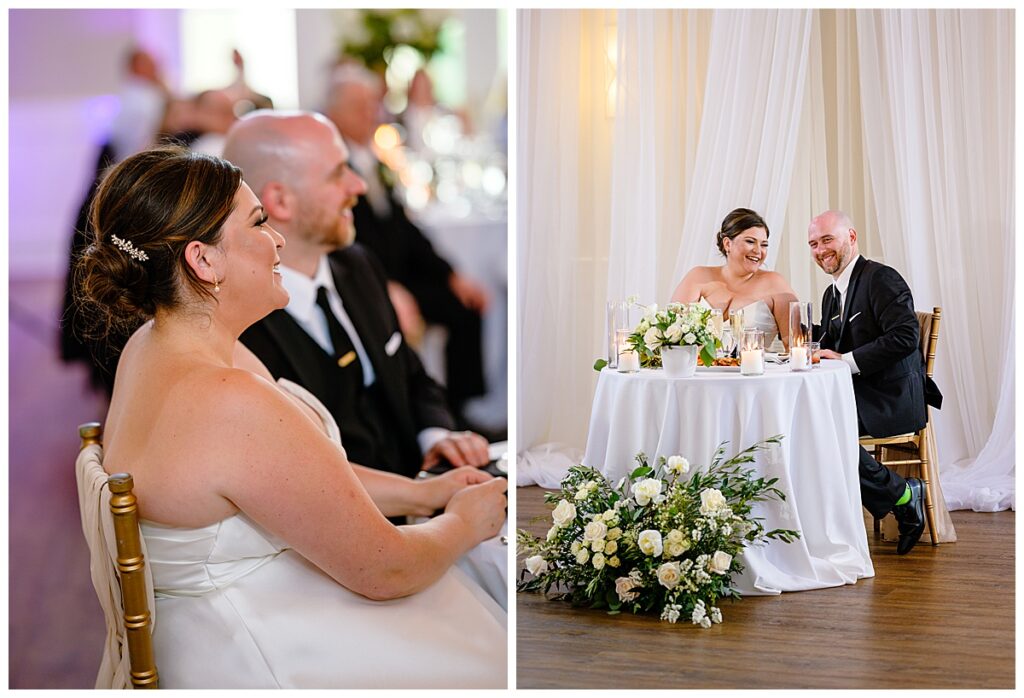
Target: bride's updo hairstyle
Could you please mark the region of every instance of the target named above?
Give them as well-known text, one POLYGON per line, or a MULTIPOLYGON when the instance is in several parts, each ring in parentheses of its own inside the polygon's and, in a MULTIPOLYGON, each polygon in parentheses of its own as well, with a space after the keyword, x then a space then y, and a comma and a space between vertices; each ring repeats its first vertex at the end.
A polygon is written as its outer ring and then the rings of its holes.
POLYGON ((727 256, 724 246, 724 239, 733 239, 746 230, 753 227, 760 227, 764 229, 766 238, 770 235, 769 229, 763 218, 753 210, 745 208, 737 208, 730 212, 723 221, 720 229, 717 234, 716 241, 718 249, 723 256, 727 256))
POLYGON ((136 153, 111 169, 102 180, 89 212, 94 238, 76 265, 78 297, 89 322, 88 334, 97 338, 131 331, 161 309, 175 309, 188 298, 187 290, 200 297, 213 298, 208 283, 201 280, 185 261, 184 250, 192 240, 216 246, 222 235, 221 229, 232 211, 234 197, 243 179, 241 170, 225 160, 171 146, 136 153))

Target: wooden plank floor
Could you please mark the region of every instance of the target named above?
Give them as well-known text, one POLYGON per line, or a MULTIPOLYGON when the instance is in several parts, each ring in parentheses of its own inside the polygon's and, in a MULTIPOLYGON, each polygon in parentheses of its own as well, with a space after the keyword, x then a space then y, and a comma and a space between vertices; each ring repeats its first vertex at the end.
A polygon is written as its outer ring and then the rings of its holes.
POLYGON ((102 419, 106 412, 106 399, 88 390, 84 365, 65 366, 56 359, 56 323, 63 280, 10 283, 9 372, 9 684, 9 688, 92 688, 102 653, 104 622, 90 579, 88 553, 81 528, 74 469, 78 447, 77 424, 102 419))
MULTIPOLYGON (((869 537, 876 577, 848 586, 768 597, 752 597, 722 606, 725 622, 705 631, 688 623, 672 625, 654 618, 579 609, 532 594, 517 593, 517 688, 1014 688, 1015 625, 1014 513, 951 512, 959 539, 958 543, 934 547, 922 542, 907 556, 896 556, 894 546, 869 537)), ((537 535, 546 533, 550 520, 542 489, 533 487, 517 489, 518 525, 537 535)))

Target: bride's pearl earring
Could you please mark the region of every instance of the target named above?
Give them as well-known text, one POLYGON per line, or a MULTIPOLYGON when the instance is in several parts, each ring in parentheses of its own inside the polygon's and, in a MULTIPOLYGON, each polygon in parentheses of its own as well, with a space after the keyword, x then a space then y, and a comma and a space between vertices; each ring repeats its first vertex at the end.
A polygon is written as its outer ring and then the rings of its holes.
POLYGON ((215 276, 214 289, 213 289, 215 293, 219 293, 220 291, 219 282, 216 277, 216 274, 215 276))

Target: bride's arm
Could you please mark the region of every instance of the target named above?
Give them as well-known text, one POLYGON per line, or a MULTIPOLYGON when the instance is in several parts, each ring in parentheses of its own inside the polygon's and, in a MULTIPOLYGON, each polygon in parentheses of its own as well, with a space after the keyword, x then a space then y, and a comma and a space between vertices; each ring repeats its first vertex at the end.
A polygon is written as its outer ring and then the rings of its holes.
POLYGON ((704 273, 702 267, 695 267, 688 272, 678 285, 672 295, 670 302, 686 303, 699 302, 701 287, 704 281, 704 273))
POLYGON ((449 501, 445 513, 420 525, 395 527, 383 515, 340 450, 280 391, 250 372, 226 370, 217 383, 216 399, 208 398, 210 412, 197 403, 194 414, 216 415, 216 422, 204 426, 217 437, 204 441, 204 461, 211 464, 197 472, 217 492, 350 590, 373 599, 389 599, 411 594, 435 582, 456 559, 476 544, 497 534, 505 517, 505 481, 501 477, 460 490, 449 501))
POLYGON ((351 467, 372 500, 384 516, 428 516, 443 508, 457 491, 469 485, 481 483, 491 479, 491 475, 476 468, 456 468, 439 476, 423 480, 413 479, 396 474, 382 471, 350 462, 351 467))
MULTIPOLYGON (((456 491, 470 484, 476 484, 492 478, 487 473, 473 468, 471 473, 457 474, 461 469, 457 469, 437 478, 426 480, 413 480, 396 474, 384 472, 351 462, 353 469, 374 502, 386 517, 401 516, 426 516, 444 507, 456 491)), ((273 376, 255 354, 240 342, 235 342, 233 361, 235 367, 251 371, 271 383, 275 383, 273 376)))

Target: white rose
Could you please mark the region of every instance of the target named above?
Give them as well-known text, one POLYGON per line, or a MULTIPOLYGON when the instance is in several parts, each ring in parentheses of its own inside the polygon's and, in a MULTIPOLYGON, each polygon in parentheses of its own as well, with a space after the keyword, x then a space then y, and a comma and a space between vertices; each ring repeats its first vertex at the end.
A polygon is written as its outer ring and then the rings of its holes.
POLYGON ((663 551, 663 543, 661 533, 656 530, 646 530, 640 533, 637 541, 639 549, 646 555, 656 557, 661 555, 663 551))
POLYGON ((719 574, 724 574, 728 572, 732 561, 732 556, 722 551, 716 551, 709 563, 709 567, 712 572, 719 574))
POLYGON ((642 506, 649 504, 652 500, 657 498, 661 494, 662 488, 662 481, 651 478, 645 478, 634 485, 634 497, 637 503, 642 506))
POLYGON ((581 545, 579 541, 574 541, 571 543, 570 550, 571 554, 576 555, 580 551, 581 545))
POLYGON ((642 334, 646 332, 650 328, 650 324, 646 318, 641 320, 636 329, 636 331, 642 334))
POLYGON ((608 559, 607 563, 609 567, 618 568, 620 565, 620 561, 618 557, 613 555, 612 557, 608 559))
POLYGON ((574 505, 567 500, 561 500, 552 513, 552 517, 556 526, 563 527, 576 518, 576 509, 574 505))
POLYGON ((638 593, 633 591, 637 584, 635 580, 630 577, 621 577, 616 579, 615 586, 615 590, 621 601, 626 602, 631 601, 637 598, 638 593))
POLYGON ((584 529, 584 540, 590 542, 604 539, 607 532, 607 525, 601 520, 596 519, 589 522, 584 529))
POLYGON ((548 563, 541 555, 535 555, 525 559, 525 564, 528 571, 534 576, 538 576, 544 573, 548 570, 548 563))
POLYGON ((613 554, 617 551, 618 543, 614 540, 610 540, 606 542, 605 541, 603 551, 607 554, 613 554))
POLYGON ((668 589, 673 589, 679 584, 681 577, 679 563, 675 562, 665 563, 658 567, 657 572, 657 577, 660 584, 668 589))
POLYGON ((617 540, 622 537, 622 532, 621 528, 611 528, 606 536, 609 541, 613 541, 617 540))
POLYGON ((683 329, 677 324, 672 324, 664 332, 666 343, 678 343, 680 338, 683 336, 683 329))
POLYGON ((666 465, 666 469, 670 472, 680 475, 687 473, 689 471, 690 465, 687 459, 681 456, 676 455, 668 458, 666 465))
POLYGON ((592 560, 592 564, 594 568, 599 570, 604 568, 606 561, 605 555, 599 552, 594 555, 592 560))
POLYGON ((648 348, 654 349, 661 345, 661 341, 659 331, 657 327, 650 327, 644 334, 644 341, 648 348))
POLYGON ((577 563, 581 565, 586 564, 590 557, 589 551, 585 548, 581 548, 576 555, 577 563))
POLYGON ((606 522, 610 522, 616 519, 618 515, 615 510, 606 510, 600 517, 606 522))
POLYGON ((726 506, 727 504, 726 499, 719 490, 713 488, 709 488, 702 491, 700 495, 701 499, 701 505, 700 510, 701 514, 707 514, 712 513, 726 506))
POLYGON ((671 540, 667 538, 664 547, 664 552, 666 557, 678 557, 687 551, 690 547, 690 543, 680 534, 679 539, 671 540))
POLYGON ((548 542, 553 541, 557 536, 558 530, 558 526, 553 526, 548 530, 546 538, 548 542))
POLYGON ((607 545, 606 541, 602 539, 598 539, 591 543, 591 547, 594 552, 607 552, 607 545))

